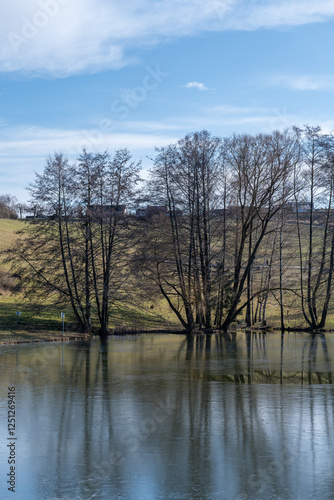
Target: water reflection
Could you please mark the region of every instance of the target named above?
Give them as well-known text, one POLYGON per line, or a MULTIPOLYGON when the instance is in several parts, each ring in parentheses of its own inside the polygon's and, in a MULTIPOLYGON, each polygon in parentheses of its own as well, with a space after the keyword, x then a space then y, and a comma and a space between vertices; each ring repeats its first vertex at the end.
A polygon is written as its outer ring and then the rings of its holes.
POLYGON ((273 343, 273 334, 247 332, 243 334, 231 333, 225 333, 217 335, 191 337, 186 340, 186 361, 202 360, 201 369, 195 368, 191 376, 224 382, 246 383, 291 384, 312 384, 333 383, 330 355, 325 334, 307 334, 301 335, 275 334, 273 343), (221 359, 220 370, 216 371, 211 359, 221 359), (267 348, 267 338, 270 338, 269 355, 267 348), (204 360, 209 360, 206 365, 204 360))
MULTIPOLYGON (((34 499, 184 499, 205 500, 292 499, 329 499, 334 497, 334 440, 333 431, 334 409, 331 362, 334 351, 334 338, 330 336, 231 333, 214 336, 200 336, 186 339, 175 336, 114 338, 103 344, 96 342, 65 345, 63 354, 61 345, 31 347, 7 348, 0 354, 2 386, 16 384, 19 404, 19 443, 20 447, 18 491, 15 498, 34 499)), ((5 408, 1 406, 1 435, 3 441, 6 435, 5 408)))

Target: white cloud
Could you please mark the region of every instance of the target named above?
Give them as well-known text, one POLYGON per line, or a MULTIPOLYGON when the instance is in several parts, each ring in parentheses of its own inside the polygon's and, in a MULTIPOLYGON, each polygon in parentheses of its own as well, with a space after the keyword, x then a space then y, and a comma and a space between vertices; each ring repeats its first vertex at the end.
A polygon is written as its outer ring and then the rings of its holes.
POLYGON ((177 133, 161 130, 158 134, 153 123, 148 123, 144 133, 143 126, 141 132, 131 126, 131 122, 121 122, 122 128, 113 132, 105 132, 97 128, 93 129, 65 129, 45 128, 36 126, 26 127, 0 127, 0 194, 8 192, 13 194, 22 200, 26 200, 28 196, 24 189, 34 180, 34 172, 42 172, 47 157, 55 151, 62 151, 74 162, 84 147, 94 151, 102 151, 106 149, 112 152, 121 148, 128 148, 136 161, 142 159, 143 167, 147 167, 149 162, 145 155, 153 156, 155 146, 159 147, 177 141, 179 137, 177 133))
POLYGON ((200 82, 195 81, 193 82, 189 82, 186 84, 181 86, 184 88, 194 88, 200 91, 208 91, 209 89, 205 84, 200 82))
POLYGON ((324 0, 316 3, 312 0, 215 0, 171 0, 167 1, 139 0, 129 0, 125 3, 114 0, 17 0, 13 2, 5 2, 1 5, 0 34, 2 42, 0 50, 0 71, 5 72, 21 71, 28 74, 61 77, 88 72, 119 68, 135 60, 138 47, 159 43, 167 38, 193 35, 201 31, 210 30, 251 30, 263 27, 270 28, 326 21, 334 16, 334 4, 332 0, 324 0))
POLYGON ((175 142, 186 134, 199 130, 206 129, 219 136, 228 136, 232 133, 248 133, 269 132, 276 129, 283 130, 294 125, 301 127, 306 123, 318 124, 326 131, 334 130, 334 121, 322 116, 316 117, 307 115, 297 116, 285 108, 245 107, 222 104, 210 107, 198 106, 193 116, 171 117, 157 122, 153 121, 130 121, 122 120, 116 123, 116 129, 111 131, 103 131, 98 128, 80 129, 67 129, 45 128, 37 126, 17 127, 8 128, 4 125, 0 127, 0 194, 8 192, 13 194, 23 201, 28 198, 25 189, 33 180, 35 171, 39 172, 43 170, 47 156, 55 151, 62 151, 74 162, 84 145, 89 150, 102 151, 106 149, 113 151, 119 148, 128 147, 136 161, 142 159, 144 168, 148 168, 152 164, 145 156, 154 157, 154 147, 164 146, 175 142))
POLYGON ((222 14, 227 11, 233 0, 200 2, 202 0, 172 0, 166 2, 147 0, 129 0, 125 3, 114 0, 17 0, 1 7, 0 28, 0 35, 3 42, 0 49, 0 71, 23 71, 60 77, 87 72, 94 72, 105 69, 117 69, 134 60, 132 53, 137 47, 157 43, 167 37, 185 36, 209 26, 210 21, 217 16, 217 3, 222 14))
POLYGON ((219 135, 225 135, 235 131, 240 133, 245 125, 250 133, 260 130, 264 131, 279 127, 284 128, 297 122, 296 117, 290 115, 286 109, 282 110, 254 107, 242 107, 226 105, 209 107, 198 106, 194 115, 179 117, 171 117, 165 120, 153 121, 132 121, 122 120, 112 123, 109 129, 104 130, 98 126, 94 128, 80 129, 47 128, 38 126, 10 127, 4 125, 0 127, 0 160, 2 165, 1 170, 5 170, 8 161, 24 165, 30 165, 33 159, 34 167, 43 166, 47 156, 55 151, 62 151, 74 159, 81 151, 84 146, 88 149, 99 150, 108 149, 112 151, 119 148, 129 148, 136 158, 143 157, 149 151, 153 154, 155 146, 160 146, 175 142, 185 134, 206 128, 219 135))
POLYGON ((276 0, 245 0, 238 2, 232 16, 229 16, 226 22, 226 27, 237 30, 255 30, 261 28, 274 28, 290 26, 295 26, 326 21, 334 17, 334 4, 332 0, 323 0, 320 2, 314 2, 314 0, 284 0, 280 1, 276 0))
POLYGON ((322 90, 334 90, 334 81, 333 77, 328 76, 300 75, 277 75, 263 80, 263 84, 270 86, 276 86, 300 91, 315 90, 317 91, 322 90))
MULTIPOLYGON (((131 150, 135 150, 139 153, 144 150, 165 144, 172 138, 168 135, 163 134, 152 134, 153 123, 147 129, 147 133, 138 133, 138 130, 121 130, 114 132, 110 132, 103 131, 97 128, 93 129, 61 129, 37 127, 37 126, 26 128, 19 127, 15 128, 8 128, 0 134, 0 157, 20 156, 33 157, 37 156, 44 159, 51 153, 55 151, 62 151, 70 156, 74 157, 81 152, 83 146, 95 150, 126 148, 131 150)), ((126 128, 126 121, 124 123, 123 128, 126 128)))

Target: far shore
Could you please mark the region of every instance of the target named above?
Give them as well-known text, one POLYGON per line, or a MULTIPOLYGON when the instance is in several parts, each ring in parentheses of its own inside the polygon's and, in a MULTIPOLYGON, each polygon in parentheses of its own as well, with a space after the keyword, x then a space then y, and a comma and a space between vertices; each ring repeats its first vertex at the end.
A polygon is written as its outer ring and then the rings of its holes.
MULTIPOLYGON (((64 342, 69 341, 87 341, 100 339, 97 333, 91 334, 87 334, 75 332, 65 332, 64 336, 60 331, 35 331, 37 333, 20 331, 19 332, 3 333, 0 332, 0 346, 7 345, 13 345, 35 343, 64 342)), ((169 334, 178 335, 187 335, 185 330, 167 328, 165 329, 127 329, 121 330, 116 328, 109 333, 108 337, 131 335, 165 335, 169 334)), ((228 333, 246 332, 253 333, 282 333, 280 329, 276 327, 255 327, 247 328, 234 325, 228 333)), ((323 334, 333 334, 334 330, 330 329, 313 330, 306 328, 286 328, 283 333, 298 333, 323 334)), ((204 330, 194 332, 194 335, 214 335, 224 333, 218 329, 213 329, 208 331, 204 330)))

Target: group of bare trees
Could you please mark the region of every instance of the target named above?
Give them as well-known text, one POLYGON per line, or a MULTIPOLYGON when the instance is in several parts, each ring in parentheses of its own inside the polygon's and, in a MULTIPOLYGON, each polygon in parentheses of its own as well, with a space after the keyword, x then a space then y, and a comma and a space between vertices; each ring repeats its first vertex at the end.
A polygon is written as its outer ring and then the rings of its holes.
POLYGON ((236 135, 223 139, 213 136, 207 131, 193 133, 172 144, 157 150, 150 178, 140 196, 153 205, 166 208, 165 213, 145 218, 125 217, 121 207, 138 206, 136 187, 140 165, 132 161, 128 150, 117 151, 113 156, 106 152, 100 154, 83 151, 76 164, 71 165, 61 153, 50 157, 44 171, 30 188, 32 202, 45 217, 33 219, 14 254, 16 269, 27 286, 34 291, 51 291, 70 302, 81 331, 91 332, 93 306, 102 337, 107 334, 111 305, 117 300, 127 300, 131 284, 138 295, 163 298, 188 334, 200 329, 218 328, 225 331, 242 313, 247 325, 266 324, 268 304, 276 305, 281 328, 285 330, 291 309, 298 310, 306 325, 312 329, 324 328, 330 306, 334 261, 334 137, 323 133, 320 128, 307 126, 302 130, 295 128, 284 133, 276 131, 270 134, 236 135))
POLYGON ((94 307, 99 325, 99 332, 102 337, 107 334, 110 305, 115 300, 125 300, 123 268, 130 240, 127 236, 128 228, 125 220, 120 213, 120 209, 125 200, 129 203, 133 197, 138 179, 139 164, 133 162, 128 150, 119 150, 113 156, 106 152, 100 154, 83 151, 75 165, 70 164, 67 158, 61 153, 56 153, 48 159, 43 174, 37 174, 34 184, 30 187, 31 203, 38 208, 39 217, 31 219, 29 227, 22 231, 19 245, 9 251, 9 258, 26 290, 31 296, 52 294, 59 300, 70 304, 80 330, 87 333, 92 331, 92 307, 94 307))
POLYGON ((186 330, 217 327, 226 331, 243 311, 246 325, 266 324, 268 298, 279 308, 279 324, 284 331, 290 309, 298 310, 307 326, 313 330, 325 327, 331 298, 334 258, 334 217, 333 202, 334 144, 332 135, 323 134, 319 127, 306 127, 302 130, 295 128, 284 133, 233 136, 222 140, 205 131, 187 136, 176 144, 158 150, 153 169, 150 194, 155 203, 166 204, 169 212, 162 229, 161 220, 151 220, 138 255, 142 262, 141 270, 145 279, 152 279, 186 330))
POLYGON ((295 134, 276 132, 272 134, 252 136, 248 135, 235 136, 222 140, 204 131, 186 137, 175 144, 159 150, 152 170, 151 195, 155 202, 168 205, 169 215, 163 231, 158 230, 159 221, 151 221, 152 238, 149 230, 142 244, 142 269, 146 270, 146 276, 155 279, 157 286, 184 327, 190 332, 196 327, 210 329, 213 325, 226 331, 245 307, 247 322, 252 323, 251 307, 255 297, 263 291, 254 288, 253 267, 264 241, 276 230, 277 218, 281 208, 293 194, 291 181, 293 172, 298 159, 295 134))
POLYGON ((334 172, 334 136, 322 134, 319 127, 307 127, 306 129, 297 131, 300 139, 302 163, 295 177, 295 184, 299 176, 300 188, 294 191, 302 191, 309 204, 307 208, 307 229, 303 234, 298 208, 301 198, 295 195, 299 256, 301 305, 303 316, 306 322, 312 329, 321 328, 325 326, 331 295, 334 258, 333 202, 334 172))

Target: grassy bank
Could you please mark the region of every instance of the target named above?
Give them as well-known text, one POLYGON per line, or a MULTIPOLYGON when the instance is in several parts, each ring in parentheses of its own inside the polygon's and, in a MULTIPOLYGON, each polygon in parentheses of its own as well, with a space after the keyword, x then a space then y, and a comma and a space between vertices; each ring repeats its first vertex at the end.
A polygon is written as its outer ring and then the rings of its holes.
MULTIPOLYGON (((0 278, 2 278, 2 285, 0 282, 0 342, 44 339, 48 340, 62 337, 62 325, 61 312, 65 312, 65 336, 72 336, 79 335, 76 331, 76 322, 71 308, 56 305, 47 299, 42 303, 36 303, 23 298, 21 293, 7 290, 9 279, 7 273, 9 269, 5 263, 0 264, 0 278), (16 314, 20 312, 20 317, 16 314)), ((178 322, 173 318, 168 307, 163 300, 155 301, 148 301, 137 306, 115 306, 111 311, 110 329, 120 333, 131 332, 144 329, 149 330, 174 329, 179 328, 178 322)), ((17 237, 16 232, 24 228, 26 222, 16 220, 0 219, 0 251, 5 250, 15 243, 17 237)), ((92 317, 94 323, 94 310, 92 317)))
MULTIPOLYGON (((49 340, 62 338, 62 325, 61 312, 65 312, 65 337, 80 335, 76 330, 75 319, 71 308, 57 305, 47 299, 41 303, 37 303, 24 299, 22 293, 9 290, 8 268, 3 262, 0 266, 0 276, 3 280, 3 286, 0 282, 0 343, 11 341, 29 341, 39 339, 49 340), (16 314, 20 312, 20 317, 16 314)), ((111 318, 110 329, 118 333, 134 332, 145 330, 169 330, 180 329, 180 325, 166 303, 163 299, 145 300, 136 306, 115 306, 111 311, 111 318)), ((17 237, 16 232, 25 227, 25 222, 14 220, 0 219, 0 250, 4 250, 12 245, 17 237)), ((286 299, 285 316, 285 327, 290 328, 301 328, 304 323, 300 310, 300 306, 296 301, 295 296, 291 296, 290 301, 286 299)), ((267 314, 268 327, 280 326, 280 313, 278 304, 272 296, 268 299, 267 314)), ((298 269, 295 262, 290 261, 289 278, 292 286, 298 281, 298 269)), ((334 311, 332 306, 326 324, 326 330, 334 330, 334 311)), ((290 249, 294 247, 296 242, 292 236, 290 249)), ((243 320, 244 312, 238 319, 243 320)), ((261 269, 257 272, 261 273, 261 269)))
MULTIPOLYGON (((20 294, 2 294, 0 297, 0 342, 6 342, 10 340, 17 340, 52 339, 62 337, 62 323, 61 312, 65 312, 64 332, 66 337, 80 335, 76 330, 76 323, 71 309, 58 306, 52 303, 44 304, 32 304, 24 300, 20 294), (21 313, 18 317, 17 312, 21 313)), ((173 321, 168 317, 169 311, 162 303, 161 306, 155 306, 153 311, 146 307, 139 308, 131 307, 118 307, 112 311, 112 320, 109 328, 117 333, 135 332, 144 329, 148 330, 171 329, 179 328, 178 322, 173 321)))
POLYGON ((15 241, 16 237, 16 232, 24 228, 25 224, 25 221, 6 219, 0 219, 0 250, 3 250, 9 247, 15 241))
MULTIPOLYGON (((37 304, 33 304, 23 298, 21 294, 13 293, 4 293, 0 295, 0 342, 6 342, 10 340, 20 340, 49 339, 58 338, 62 336, 62 322, 61 313, 65 312, 64 332, 66 336, 71 336, 80 335, 76 331, 76 324, 71 308, 65 308, 51 303, 37 304), (18 311, 22 314, 17 315, 18 311)), ((117 333, 135 332, 139 330, 151 330, 174 329, 179 328, 178 323, 171 318, 169 311, 165 304, 161 303, 156 305, 151 309, 152 305, 144 304, 141 308, 131 307, 119 307, 112 309, 112 320, 109 328, 117 333)))

